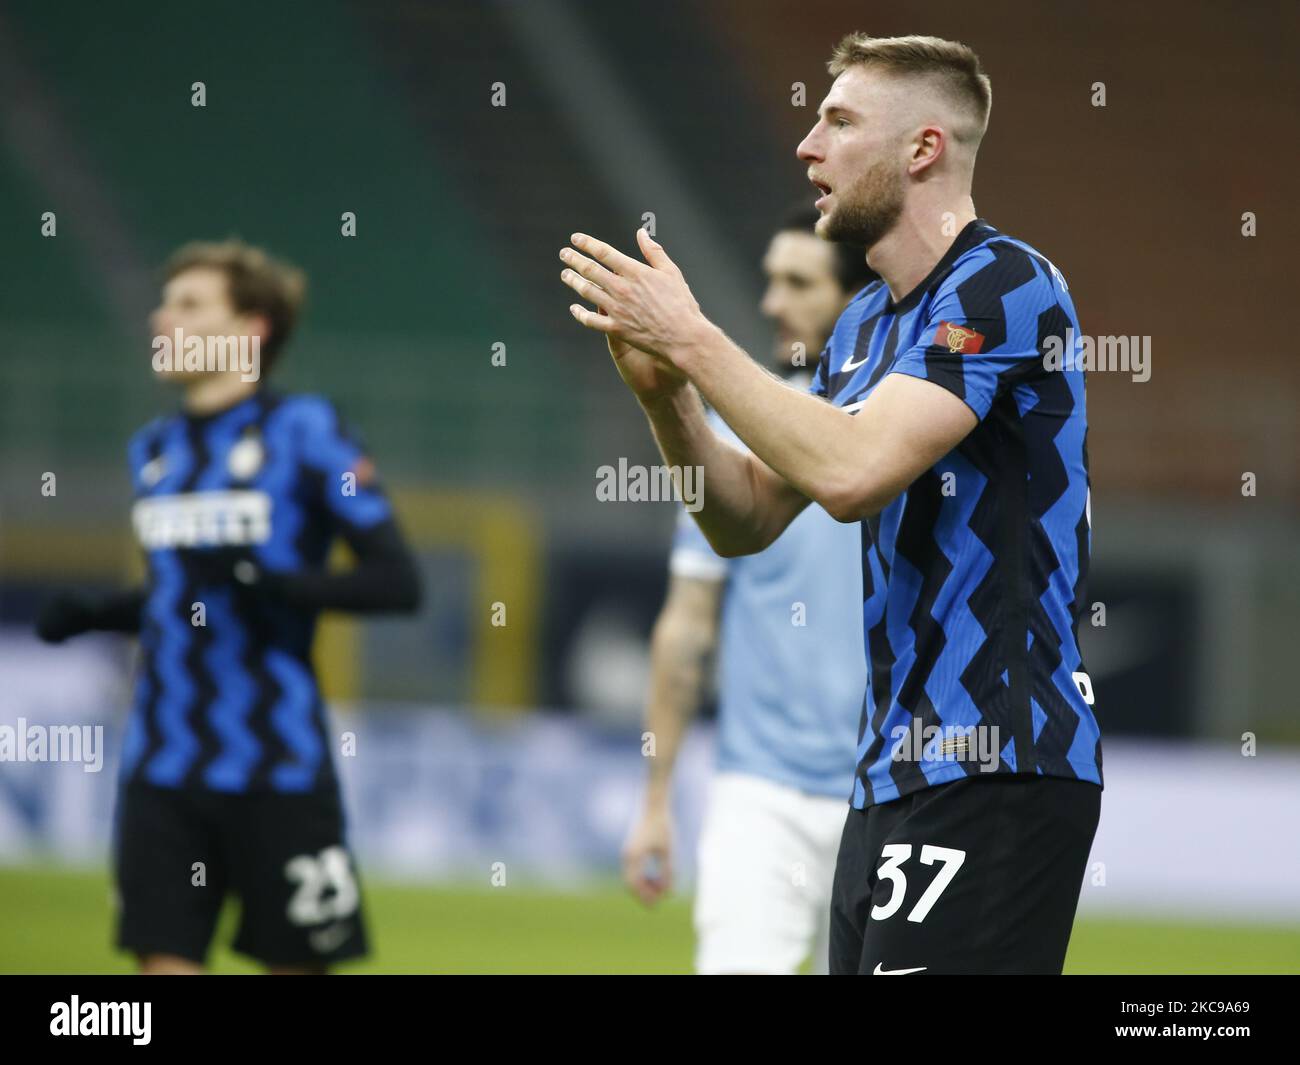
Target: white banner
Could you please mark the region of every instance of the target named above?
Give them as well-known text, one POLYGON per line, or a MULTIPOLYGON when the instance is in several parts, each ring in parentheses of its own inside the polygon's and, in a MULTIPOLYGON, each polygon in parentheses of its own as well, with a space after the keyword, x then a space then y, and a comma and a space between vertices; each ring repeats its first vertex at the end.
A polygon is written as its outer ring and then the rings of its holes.
MULTIPOLYGON (((367 875, 483 881, 499 861, 514 873, 561 883, 617 873, 620 846, 640 802, 645 773, 639 733, 596 725, 567 714, 531 713, 492 721, 448 708, 393 707, 333 715, 334 734, 355 733, 355 755, 338 757, 349 814, 351 837, 367 875)), ((1239 921, 1300 920, 1300 752, 1245 755, 1232 745, 1112 741, 1104 744, 1106 782, 1101 821, 1080 900, 1084 912, 1142 913, 1239 921)), ((0 761, 0 861, 103 862, 109 846, 123 711, 127 698, 119 641, 87 639, 52 650, 25 636, 0 639, 0 728, 104 725, 104 759, 97 773, 88 762, 0 761)), ((712 761, 713 729, 698 725, 689 736, 677 771, 676 809, 680 881, 688 884, 712 761)))

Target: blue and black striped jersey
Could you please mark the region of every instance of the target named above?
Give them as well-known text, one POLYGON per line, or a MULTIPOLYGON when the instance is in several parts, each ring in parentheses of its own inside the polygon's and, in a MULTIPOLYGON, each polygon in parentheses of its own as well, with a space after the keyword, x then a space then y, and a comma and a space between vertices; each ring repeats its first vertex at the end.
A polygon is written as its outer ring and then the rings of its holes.
POLYGON ((316 614, 267 597, 248 594, 234 581, 216 578, 211 561, 221 553, 243 552, 267 574, 322 570, 335 536, 360 533, 392 519, 390 505, 375 482, 372 465, 329 401, 312 395, 279 396, 263 391, 213 416, 174 415, 156 420, 132 437, 128 451, 135 493, 132 521, 148 563, 147 596, 141 616, 141 661, 123 751, 122 777, 165 787, 188 787, 226 792, 266 791, 301 792, 337 786, 323 708, 310 658, 316 614))
POLYGON ((980 420, 967 437, 876 516, 862 523, 865 643, 869 678, 859 733, 858 765, 851 803, 859 809, 983 771, 1029 773, 1102 782, 1100 737, 1077 640, 1092 538, 1083 369, 1044 360, 1049 338, 1079 337, 1078 319, 1061 273, 1035 250, 978 219, 966 226, 928 277, 896 305, 883 281, 870 284, 844 311, 820 360, 811 391, 846 409, 856 410, 886 373, 902 373, 933 382, 963 400, 980 420))

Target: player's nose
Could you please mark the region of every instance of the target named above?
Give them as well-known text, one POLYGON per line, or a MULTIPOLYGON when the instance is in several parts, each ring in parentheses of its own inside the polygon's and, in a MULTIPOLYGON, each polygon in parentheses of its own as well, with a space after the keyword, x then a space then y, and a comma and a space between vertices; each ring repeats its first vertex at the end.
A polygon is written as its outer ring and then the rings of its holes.
POLYGON ((796 157, 803 162, 816 162, 824 159, 824 154, 821 149, 815 126, 796 148, 796 157))

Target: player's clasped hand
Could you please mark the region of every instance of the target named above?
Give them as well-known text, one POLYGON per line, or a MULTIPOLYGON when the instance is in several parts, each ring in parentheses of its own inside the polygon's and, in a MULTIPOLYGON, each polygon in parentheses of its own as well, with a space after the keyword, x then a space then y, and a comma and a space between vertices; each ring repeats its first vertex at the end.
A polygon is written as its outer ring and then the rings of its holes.
POLYGON ((571 238, 572 247, 561 250, 560 258, 567 266, 560 279, 578 295, 596 305, 597 311, 573 303, 569 310, 582 325, 606 335, 610 349, 627 384, 643 399, 667 393, 685 382, 685 365, 694 347, 713 327, 701 312, 679 268, 645 229, 637 230, 637 240, 646 261, 641 262, 586 234, 575 233, 571 238), (637 358, 636 351, 651 358, 637 358))

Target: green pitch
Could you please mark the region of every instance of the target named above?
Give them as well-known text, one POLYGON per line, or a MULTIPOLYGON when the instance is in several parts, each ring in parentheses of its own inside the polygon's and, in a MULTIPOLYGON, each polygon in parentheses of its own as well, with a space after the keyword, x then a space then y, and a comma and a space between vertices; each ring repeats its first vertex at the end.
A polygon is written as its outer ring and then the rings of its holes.
MULTIPOLYGON (((368 916, 376 952, 371 959, 341 969, 353 973, 686 973, 691 969, 692 939, 688 901, 678 897, 648 913, 614 885, 574 894, 548 892, 532 887, 425 887, 367 882, 368 916)), ((131 972, 131 959, 109 949, 109 885, 106 874, 43 868, 0 868, 0 973, 131 972)), ((1067 973, 1300 973, 1300 928, 1155 923, 1147 921, 1089 920, 1077 924, 1066 969, 1067 973)), ((209 960, 216 973, 256 972, 257 967, 219 946, 209 960)), ((233 908, 226 911, 218 939, 228 943, 236 914, 233 908)))

